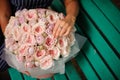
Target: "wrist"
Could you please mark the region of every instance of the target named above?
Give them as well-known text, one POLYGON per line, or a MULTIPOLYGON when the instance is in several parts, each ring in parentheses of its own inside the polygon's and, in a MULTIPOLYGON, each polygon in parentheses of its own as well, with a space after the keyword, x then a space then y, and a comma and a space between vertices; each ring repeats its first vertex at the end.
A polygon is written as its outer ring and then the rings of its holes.
POLYGON ((69 19, 73 22, 71 23, 75 23, 76 19, 76 17, 70 14, 68 14, 67 17, 69 17, 69 19))

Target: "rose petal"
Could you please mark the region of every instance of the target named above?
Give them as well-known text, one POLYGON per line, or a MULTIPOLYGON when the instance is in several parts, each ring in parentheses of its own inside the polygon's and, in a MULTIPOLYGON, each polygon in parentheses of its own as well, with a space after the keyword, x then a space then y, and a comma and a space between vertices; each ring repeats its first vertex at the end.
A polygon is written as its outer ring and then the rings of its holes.
POLYGON ((28 33, 26 40, 25 38, 25 43, 29 45, 35 45, 36 43, 36 41, 34 35, 29 35, 28 33))
POLYGON ((33 55, 35 52, 35 47, 32 46, 28 48, 28 53, 29 55, 33 55))
POLYGON ((26 55, 25 58, 27 62, 31 62, 34 61, 34 57, 31 55, 26 55))
POLYGON ((52 56, 53 59, 58 60, 60 56, 60 50, 56 47, 53 48, 48 50, 48 54, 52 56))
POLYGON ((66 48, 62 48, 61 50, 61 54, 64 58, 65 57, 69 56, 70 52, 70 47, 68 45, 66 48))
POLYGON ((43 49, 44 50, 40 50, 38 49, 35 54, 35 59, 38 60, 42 58, 46 55, 46 51, 43 49))
POLYGON ((26 33, 30 33, 31 32, 31 28, 27 23, 23 23, 21 26, 21 32, 25 34, 26 33))
POLYGON ((44 70, 46 70, 50 68, 54 65, 54 63, 51 56, 49 55, 45 56, 44 58, 40 59, 40 68, 44 70))
POLYGON ((38 35, 40 35, 44 32, 45 28, 46 27, 44 27, 39 23, 35 24, 32 28, 33 34, 38 35))
POLYGON ((42 44, 43 44, 45 39, 44 38, 42 35, 38 35, 37 37, 36 35, 36 40, 37 44, 41 45, 42 44))
POLYGON ((33 20, 31 21, 37 20, 38 16, 37 15, 37 11, 34 9, 30 9, 30 10, 26 12, 25 16, 28 21, 30 21, 33 20))
POLYGON ((18 30, 21 28, 17 27, 14 27, 12 31, 13 37, 16 41, 19 41, 21 39, 22 35, 20 31, 18 30))
POLYGON ((35 66, 34 62, 25 62, 25 67, 28 68, 34 68, 35 66))
POLYGON ((55 45, 57 41, 57 39, 56 39, 52 36, 47 36, 45 40, 45 46, 47 47, 51 47, 55 46, 55 45))
POLYGON ((58 39, 58 46, 60 49, 66 47, 68 45, 67 38, 66 37, 62 37, 58 39))
POLYGON ((18 51, 19 55, 24 56, 28 54, 28 50, 27 52, 28 48, 28 45, 27 44, 23 44, 19 47, 18 51))

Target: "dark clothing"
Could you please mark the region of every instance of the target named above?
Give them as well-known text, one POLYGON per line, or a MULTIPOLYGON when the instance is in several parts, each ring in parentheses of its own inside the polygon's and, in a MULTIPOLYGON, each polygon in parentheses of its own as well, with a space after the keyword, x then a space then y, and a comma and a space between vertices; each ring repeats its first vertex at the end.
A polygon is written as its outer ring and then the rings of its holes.
POLYGON ((19 10, 26 8, 27 9, 40 8, 47 8, 47 7, 51 5, 49 4, 51 4, 53 0, 11 0, 11 3, 13 6, 14 11, 19 10))

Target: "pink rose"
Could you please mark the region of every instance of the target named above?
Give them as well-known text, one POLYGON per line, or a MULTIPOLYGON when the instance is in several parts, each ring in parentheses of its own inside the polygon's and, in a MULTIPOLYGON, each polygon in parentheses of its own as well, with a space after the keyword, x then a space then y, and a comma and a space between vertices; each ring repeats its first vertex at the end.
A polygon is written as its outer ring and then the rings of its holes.
POLYGON ((14 44, 15 42, 16 41, 12 38, 8 38, 10 39, 5 39, 5 44, 6 48, 8 48, 14 44))
POLYGON ((57 15, 51 14, 47 16, 47 19, 50 24, 52 24, 56 23, 56 22, 59 18, 57 15))
POLYGON ((25 40, 25 43, 29 45, 35 45, 36 43, 36 41, 34 35, 30 35, 28 34, 25 40))
POLYGON ((22 24, 27 22, 27 21, 23 15, 20 15, 18 18, 19 23, 22 24))
POLYGON ((56 25, 53 24, 49 24, 45 32, 49 35, 52 35, 54 26, 56 25))
POLYGON ((14 21, 17 19, 15 17, 11 17, 8 24, 7 25, 5 31, 5 36, 6 38, 10 38, 12 34, 12 30, 10 29, 14 28, 13 24, 14 26, 14 21))
POLYGON ((46 10, 47 9, 42 9, 41 8, 37 9, 37 10, 39 18, 45 18, 46 14, 45 16, 46 10))
POLYGON ((69 56, 70 52, 70 46, 68 46, 66 47, 61 49, 61 54, 64 58, 65 57, 69 56))
POLYGON ((60 56, 60 51, 57 47, 53 47, 55 48, 52 48, 48 50, 48 54, 52 56, 53 59, 58 60, 60 56))
POLYGON ((28 68, 34 68, 35 66, 34 62, 25 62, 25 67, 28 68))
POLYGON ((23 33, 21 33, 21 38, 20 38, 18 43, 19 45, 24 44, 26 39, 28 35, 29 34, 23 33))
POLYGON ((36 67, 40 66, 38 61, 35 61, 35 65, 36 67))
POLYGON ((58 39, 56 39, 52 36, 47 36, 45 40, 45 44, 43 44, 47 47, 52 47, 56 44, 57 40, 58 39))
POLYGON ((15 17, 19 17, 21 15, 21 11, 19 10, 15 12, 15 17))
POLYGON ((12 31, 13 37, 16 41, 19 41, 21 39, 22 35, 20 34, 22 34, 19 29, 21 29, 17 26, 15 27, 14 27, 12 31))
POLYGON ((67 37, 69 45, 72 46, 75 42, 75 37, 73 33, 71 33, 68 35, 68 39, 67 37))
POLYGON ((26 56, 28 53, 28 45, 26 44, 21 44, 21 45, 18 50, 18 54, 21 56, 26 56))
POLYGON ((66 37, 62 37, 58 39, 58 46, 60 49, 66 47, 68 45, 67 38, 66 37))
POLYGON ((28 33, 32 32, 31 31, 31 27, 26 23, 23 23, 21 26, 21 31, 23 34, 28 33))
POLYGON ((44 70, 46 70, 50 68, 54 65, 54 61, 53 61, 51 56, 49 55, 47 55, 41 59, 40 59, 39 63, 40 61, 40 68, 44 70))
POLYGON ((41 24, 37 23, 38 24, 35 24, 32 28, 33 33, 36 35, 40 35, 44 32, 45 28, 45 26, 44 28, 41 24))
POLYGON ((26 55, 25 58, 27 62, 31 62, 34 61, 34 57, 31 55, 26 55))
POLYGON ((39 18, 38 21, 38 23, 42 26, 46 28, 47 25, 46 25, 48 22, 46 18, 39 18))
POLYGON ((31 28, 36 24, 37 24, 37 21, 33 20, 35 21, 30 21, 29 20, 28 25, 32 27, 31 28))
POLYGON ((45 32, 49 35, 52 35, 53 30, 49 28, 47 28, 45 32))
POLYGON ((30 46, 29 48, 28 46, 28 55, 33 55, 35 52, 35 47, 34 46, 30 46))
POLYGON ((26 12, 27 14, 27 9, 22 9, 24 10, 19 10, 15 13, 15 17, 18 17, 22 15, 25 16, 26 12))
POLYGON ((14 54, 18 54, 17 51, 19 47, 19 44, 15 42, 15 43, 12 44, 12 46, 10 46, 8 50, 14 53, 14 54))
POLYGON ((37 12, 35 9, 30 9, 32 10, 27 11, 25 15, 26 19, 29 21, 30 21, 33 20, 31 21, 37 20, 38 17, 37 12))
POLYGON ((20 25, 17 17, 11 17, 9 21, 9 24, 13 27, 19 26, 20 25))
POLYGON ((44 43, 44 37, 42 35, 37 35, 36 38, 37 45, 38 44, 40 45, 44 43))
POLYGON ((42 49, 43 50, 37 49, 35 55, 35 59, 38 60, 42 58, 46 55, 46 50, 42 49))
POLYGON ((52 31, 54 28, 55 24, 48 24, 48 29, 49 27, 52 31))
POLYGON ((4 35, 5 33, 5 38, 11 38, 12 36, 12 31, 9 31, 11 30, 7 27, 6 27, 5 31, 4 35))

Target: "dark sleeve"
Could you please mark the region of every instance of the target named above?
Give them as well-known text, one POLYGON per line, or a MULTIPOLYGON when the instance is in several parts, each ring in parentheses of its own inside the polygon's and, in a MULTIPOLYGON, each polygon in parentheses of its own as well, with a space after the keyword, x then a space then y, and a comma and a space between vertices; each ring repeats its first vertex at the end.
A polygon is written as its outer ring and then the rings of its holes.
POLYGON ((51 5, 49 4, 51 4, 53 0, 11 0, 12 5, 14 6, 16 10, 20 10, 26 8, 27 9, 40 8, 47 8, 47 7, 51 5))

